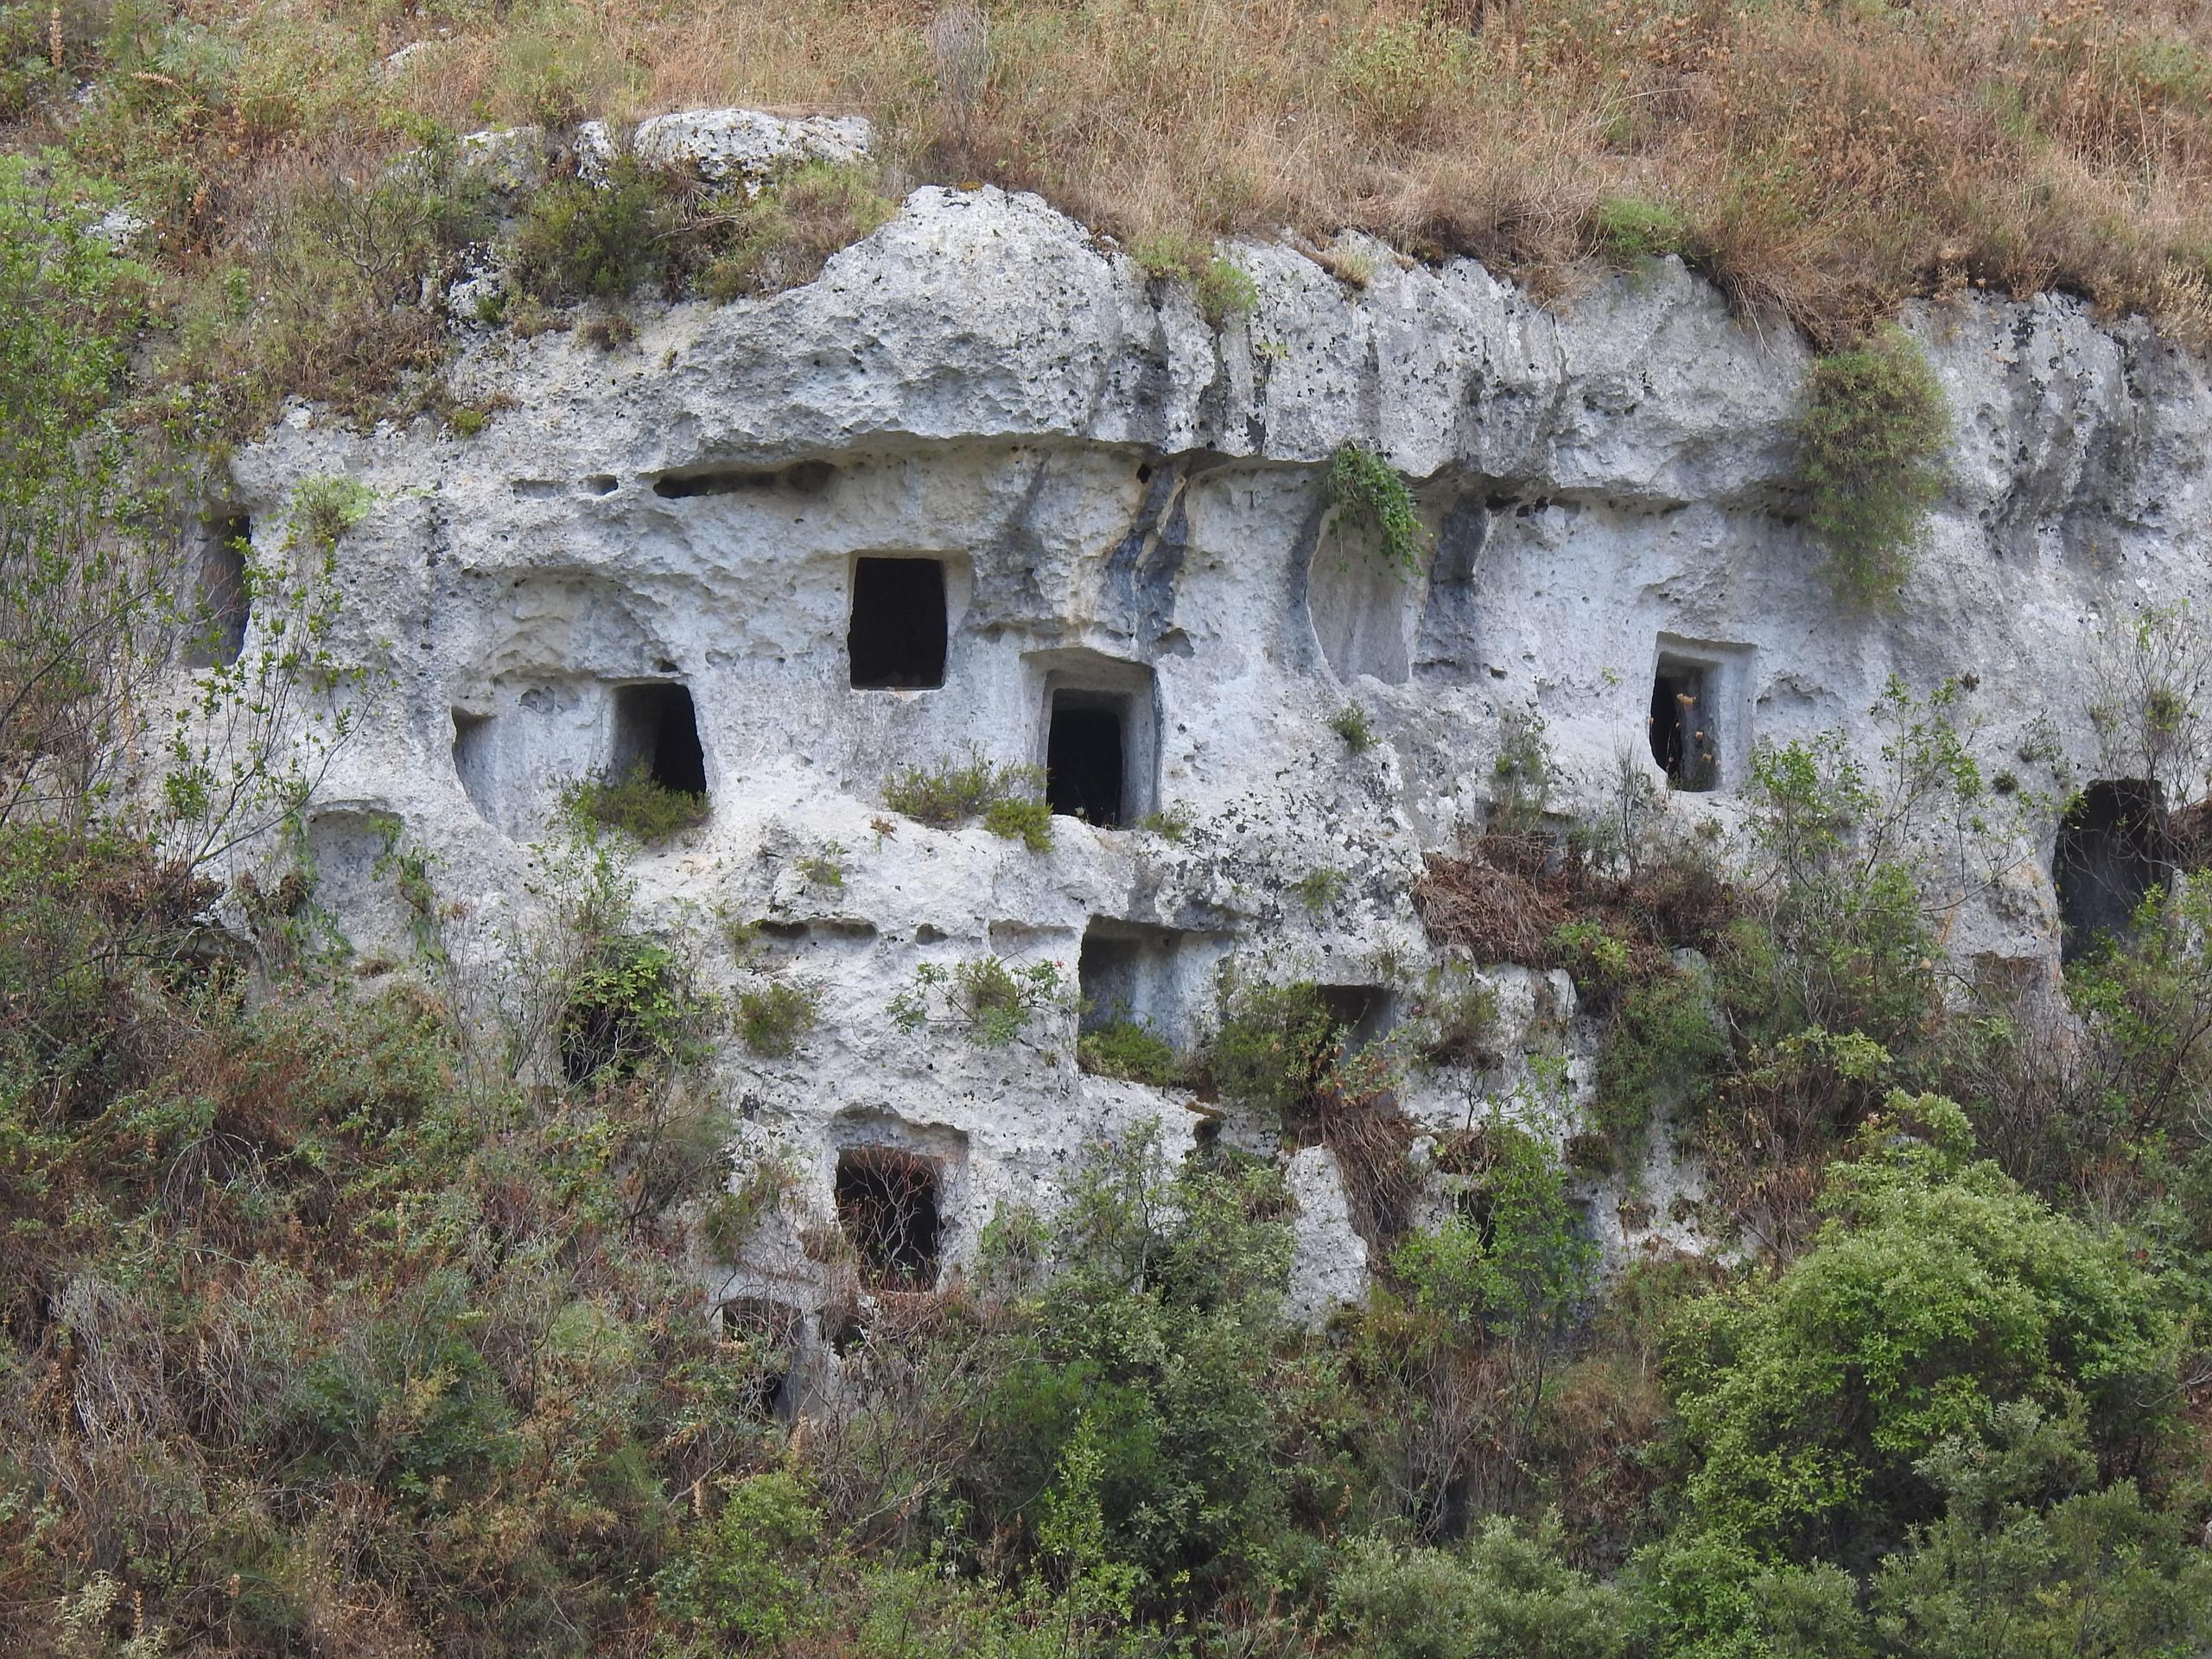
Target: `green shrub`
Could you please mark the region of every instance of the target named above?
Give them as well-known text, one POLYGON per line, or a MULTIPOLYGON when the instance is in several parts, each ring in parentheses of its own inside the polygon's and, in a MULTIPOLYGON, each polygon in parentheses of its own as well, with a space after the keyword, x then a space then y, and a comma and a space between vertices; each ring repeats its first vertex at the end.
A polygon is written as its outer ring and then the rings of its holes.
POLYGON ((1051 850, 1053 844, 1051 806, 1041 796, 1026 798, 1001 798, 991 802, 983 811, 984 828, 1002 838, 1020 840, 1030 851, 1041 853, 1051 850))
POLYGON ((1870 1125, 1859 1160, 1834 1167, 1823 1204, 1827 1219, 1815 1245, 1777 1278, 1691 1304, 1680 1319, 1669 1372, 1686 1441, 1695 1459, 1684 1492, 1694 1525, 1801 1560, 1903 1536, 1908 1527, 1933 1520, 1942 1506, 1928 1458, 1946 1445, 1983 1443, 2001 1410, 2021 1402, 2056 1416, 2081 1410, 2090 1441, 2108 1459, 2155 1443, 2171 1408, 2177 1337, 2154 1279, 2130 1260, 2125 1247, 2047 1209, 1988 1164, 1966 1161, 1972 1139, 1960 1109, 1941 1097, 1892 1096, 1888 1111, 1896 1126, 1870 1125))
POLYGON ((805 885, 830 892, 842 891, 845 885, 845 868, 841 861, 847 850, 839 842, 825 842, 816 853, 804 855, 795 861, 794 868, 805 885))
POLYGON ((1403 142, 1417 138, 1442 109, 1480 73, 1476 47, 1467 33, 1439 19, 1380 18, 1347 38, 1333 56, 1328 71, 1333 89, 1381 137, 1403 142))
POLYGON ((1684 216, 1670 206, 1638 196, 1609 197, 1599 204, 1594 214, 1594 230, 1601 250, 1614 263, 1633 267, 1649 259, 1667 255, 1687 255, 1691 250, 1691 228, 1684 216))
POLYGON ((1338 1027, 1316 987, 1308 981, 1277 987, 1230 979, 1224 983, 1216 1026, 1203 1046, 1201 1060, 1207 1080, 1224 1099, 1281 1122, 1306 1107, 1339 1048, 1338 1027))
POLYGON ((1940 499, 1947 479, 1942 459, 1948 440, 1948 420, 1940 385, 1920 346, 1899 327, 1881 328, 1863 345, 1817 359, 1809 378, 1807 408, 1799 429, 1800 469, 1808 494, 1808 525, 1828 554, 1829 577, 1840 595, 1857 604, 1875 605, 1891 602, 1908 575, 1928 513, 1940 499))
POLYGON ((1162 808, 1147 814, 1139 823, 1139 830, 1179 844, 1186 840, 1195 828, 1195 823, 1187 809, 1179 804, 1162 808))
POLYGON ((318 477, 303 480, 295 486, 289 504, 289 534, 301 544, 325 550, 334 550, 345 535, 365 518, 377 499, 373 491, 354 480, 340 477, 318 477))
POLYGON ((1291 889, 1310 910, 1318 912, 1324 911, 1335 903, 1345 889, 1347 879, 1342 871, 1330 868, 1316 868, 1291 883, 1291 889))
POLYGON ((1560 925, 1546 944, 1548 953, 1573 976, 1577 988, 1587 995, 1609 996, 1630 982, 1637 966, 1633 943, 1618 933, 1604 920, 1585 918, 1560 925))
POLYGON ((1159 233, 1137 238, 1130 249, 1131 257, 1150 279, 1188 285, 1202 315, 1216 328, 1249 316, 1256 308, 1259 293, 1250 274, 1230 259, 1213 254, 1205 242, 1180 234, 1159 233))
POLYGON ((1243 267, 1224 257, 1216 257, 1207 260, 1193 288, 1194 296, 1203 315, 1216 327, 1249 317, 1257 308, 1258 292, 1253 278, 1243 267))
POLYGON ((1498 1059, 1499 998, 1490 982, 1463 964, 1452 963, 1433 969, 1427 976, 1420 993, 1408 1007, 1405 1027, 1422 1057, 1437 1064, 1484 1065, 1498 1059))
POLYGON ((865 164, 818 160, 804 161, 778 174, 750 200, 733 199, 728 207, 710 209, 704 219, 711 251, 702 278, 702 290, 711 298, 724 302, 747 295, 767 295, 813 282, 832 255, 873 232, 893 215, 896 206, 880 193, 877 172, 865 164))
POLYGON ((1081 1033, 1077 1044, 1077 1061, 1084 1070, 1098 1075, 1163 1087, 1179 1086, 1186 1080, 1189 1067, 1173 1046, 1142 1022, 1121 1018, 1081 1033))
POLYGON ((1363 753, 1376 742, 1376 734, 1366 710, 1357 702, 1349 702, 1329 721, 1330 728, 1341 738, 1354 753, 1363 753))
POLYGON ((566 302, 589 298, 620 300, 630 296, 662 264, 679 221, 670 182, 632 156, 623 156, 612 162, 601 183, 574 176, 550 181, 532 194, 513 248, 513 275, 525 293, 543 302, 566 302))
POLYGON ((1274 1358, 1285 1328, 1281 1305, 1293 1246, 1280 1178, 1274 1170, 1235 1161, 1170 1162, 1151 1129, 1096 1151, 1052 1226, 1049 1257, 1061 1266, 1027 1304, 1032 1334, 976 1408, 977 1450, 968 1488, 980 1522, 998 1536, 1031 1536, 1051 1554, 1056 1576, 1116 1566, 1136 1569, 1117 1589, 1141 1608, 1190 1608, 1256 1568, 1281 1574, 1294 1559, 1290 1510, 1301 1489, 1300 1459, 1292 1452, 1294 1380, 1274 1358))
POLYGON ((1630 988, 1606 1026, 1599 1054, 1594 1106, 1595 1124, 1617 1154, 1630 1160, 1642 1149, 1643 1133, 1656 1109, 1698 1103, 1733 1056, 1732 1044, 1708 977, 1675 969, 1630 988))
POLYGON ((986 1048, 1007 1047, 1024 1034, 1033 1020, 1046 1009, 1060 1006, 1065 1000, 1065 980, 1058 963, 1048 961, 1018 964, 991 956, 962 961, 950 969, 929 962, 917 966, 913 982, 893 998, 888 1010, 894 1025, 913 1032, 938 1021, 959 1025, 970 1042, 986 1048))
POLYGON ((642 843, 651 843, 706 823, 711 810, 708 795, 672 789, 652 778, 645 762, 640 760, 618 779, 587 780, 569 785, 563 793, 563 810, 577 819, 619 830, 642 843))
POLYGON ((1565 1563, 1559 1517, 1548 1514, 1533 1530, 1503 1516, 1488 1519, 1460 1555, 1368 1536, 1350 1541, 1332 1585, 1326 1624, 1350 1642, 1348 1650, 1378 1659, 1617 1659, 1629 1649, 1623 1597, 1565 1563))
POLYGON ((1391 1269, 1414 1306, 1459 1331, 1477 1334, 1491 1328, 1550 1326, 1589 1291, 1598 1255, 1567 1197, 1565 1170, 1548 1147, 1524 1131, 1497 1119, 1479 1129, 1480 1166, 1460 1194, 1454 1215, 1440 1225, 1409 1235, 1390 1256, 1391 1269))
POLYGON ((681 984, 677 957, 668 947, 631 934, 613 934, 595 941, 565 984, 555 1036, 563 1070, 571 1082, 588 1083, 603 1076, 627 1077, 651 1065, 679 1062, 691 1057, 690 1010, 681 984))
POLYGON ((1043 804, 1044 776, 1034 766, 995 766, 977 753, 963 763, 947 762, 932 768, 912 766, 893 777, 885 786, 884 800, 889 809, 928 825, 950 827, 982 815, 996 834, 1023 840, 1036 851, 1050 847, 1049 808, 1046 810, 1043 848, 1032 836, 1037 833, 1033 808, 1043 804), (1001 809, 997 824, 988 823, 993 809, 1001 809))
POLYGON ((821 988, 779 979, 762 988, 741 993, 736 1001, 736 1022, 740 1035, 752 1052, 765 1058, 788 1058, 817 1023, 822 995, 821 988))
POLYGON ((682 1554, 662 1572, 657 1586, 660 1607, 677 1626, 712 1643, 712 1650, 728 1651, 726 1643, 741 1643, 747 1651, 779 1650, 817 1625, 827 1610, 815 1581, 814 1568, 823 1557, 824 1516, 805 1485, 793 1474, 774 1471, 750 1476, 736 1483, 711 1522, 691 1530, 682 1554))
POLYGON ((1348 442, 1334 452, 1326 477, 1327 499, 1343 518, 1370 531, 1384 559, 1407 578, 1419 575, 1427 543, 1408 485, 1397 469, 1375 451, 1348 442))
POLYGON ((2094 1479, 2094 1461, 2064 1440, 2064 1426, 2038 1422, 2031 1414, 2014 1414, 2013 1421, 1994 1424, 2001 1444, 1993 1452, 1946 1446, 1932 1461, 1950 1499, 1944 1517, 1914 1534, 1912 1546, 1885 1559, 1872 1585, 1872 1621, 1885 1653, 1903 1659, 1952 1659, 1958 1655, 2063 1653, 2093 1659, 2187 1659, 2212 1647, 2212 1560, 2187 1539, 2183 1516, 2146 1506, 2132 1481, 2099 1491, 2070 1491, 2094 1479), (2068 1494, 2044 1507, 2052 1490, 2068 1494))

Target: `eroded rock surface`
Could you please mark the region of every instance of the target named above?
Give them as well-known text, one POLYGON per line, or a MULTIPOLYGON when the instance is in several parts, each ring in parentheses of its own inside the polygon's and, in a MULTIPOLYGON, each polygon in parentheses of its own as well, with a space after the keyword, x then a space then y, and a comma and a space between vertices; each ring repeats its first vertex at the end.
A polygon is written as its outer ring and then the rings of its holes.
MULTIPOLYGON (((470 950, 493 972, 543 885, 531 846, 548 834, 558 785, 639 753, 639 685, 681 685, 694 711, 711 817, 632 862, 644 923, 704 940, 709 982, 738 990, 772 971, 821 988, 821 1023, 787 1061, 721 1040, 713 1074, 753 1138, 788 1147, 802 1172, 791 1214, 744 1264, 713 1266, 715 1293, 817 1307, 828 1293, 801 1226, 836 1213, 842 1158, 885 1147, 941 1167, 942 1271, 957 1274, 1001 1201, 1048 1205, 1091 1143, 1160 1119, 1172 1149, 1202 1127, 1182 1096, 1081 1072, 1071 1003, 1001 1049, 890 1015, 918 967, 994 957, 1090 971, 1182 1039, 1204 1027, 1217 964, 1378 994, 1384 1013, 1436 958, 1408 900, 1423 859, 1484 820, 1507 711, 1539 715, 1554 760, 1556 811, 1597 804, 1624 764, 1658 779, 1647 730, 1656 674, 1709 673, 1718 787, 1673 797, 1672 813, 1731 828, 1751 745, 1839 731, 1871 758, 1881 741, 1868 713, 1886 682, 1969 681, 1960 716, 2032 789, 2100 772, 2087 706, 2094 641, 2145 603, 2212 599, 2203 537, 2209 400, 2202 366, 2136 323, 2102 327, 2074 302, 1964 297, 1907 318, 1938 371, 1955 420, 1952 487, 1894 613, 1841 612, 1794 508, 1791 437, 1807 359, 1796 339, 1731 316, 1713 290, 1669 263, 1548 311, 1471 263, 1404 270, 1385 255, 1363 292, 1282 247, 1240 248, 1259 304, 1224 329, 1034 197, 926 188, 808 287, 763 301, 646 313, 635 344, 608 354, 566 335, 474 338, 460 376, 470 397, 512 401, 472 441, 423 427, 364 437, 297 416, 237 458, 236 499, 269 552, 299 480, 342 473, 376 490, 379 505, 342 545, 340 655, 388 673, 389 688, 321 791, 321 868, 365 952, 404 950, 404 917, 365 875, 378 814, 435 853, 439 887, 467 899, 470 950), (888 814, 882 790, 896 771, 965 759, 1044 765, 1058 705, 1120 722, 1118 828, 1057 818, 1052 850, 888 814), (849 647, 861 560, 934 561, 943 575, 942 684, 855 687, 849 647), (1377 447, 1415 480, 1434 558, 1405 581, 1330 519, 1324 464, 1347 441, 1377 447), (717 945, 719 918, 768 923, 766 953, 745 964, 717 945), (1356 753, 1327 722, 1356 701, 1381 741, 1356 753), (1154 811, 1189 823, 1180 839, 1137 826, 1154 811)), ((1531 1093, 1531 1056, 1586 1098, 1595 1039, 1566 978, 1497 964, 1507 1059, 1428 1073, 1407 1108, 1432 1133, 1531 1093)), ((1952 926, 1953 950, 2044 968, 2056 953, 2046 823, 1952 926)), ((1365 1262, 1333 1161, 1311 1149, 1294 1157, 1302 1312, 1358 1294, 1365 1262)), ((1593 1222, 1618 1253, 1669 1224, 1600 1192, 1593 1222)), ((910 586, 878 629, 933 628, 910 586)), ((1268 1125, 1221 1130, 1269 1151, 1268 1125)))

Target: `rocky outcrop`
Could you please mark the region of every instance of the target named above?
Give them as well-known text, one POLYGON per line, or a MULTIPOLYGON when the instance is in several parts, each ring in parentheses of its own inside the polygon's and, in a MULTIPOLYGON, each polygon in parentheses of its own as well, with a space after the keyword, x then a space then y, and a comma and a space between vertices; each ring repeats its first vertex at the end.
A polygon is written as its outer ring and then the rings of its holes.
MULTIPOLYGON (((372 814, 394 814, 468 909, 475 955, 496 964, 527 909, 558 782, 650 751, 674 684, 688 692, 712 808, 703 826, 633 861, 641 916, 712 941, 715 918, 768 923, 765 958, 708 950, 709 977, 733 990, 771 971, 819 988, 821 1022, 788 1061, 723 1042, 713 1073, 753 1137, 788 1146, 802 1168, 797 1209, 830 1214, 849 1153, 887 1147, 940 1169, 943 1270, 956 1273, 999 1203, 1048 1203, 1090 1143, 1160 1119, 1173 1146, 1209 1128, 1176 1093, 1090 1077, 1077 1067, 1072 1001, 995 1049, 891 1013, 921 964, 1052 962, 1187 1034, 1204 1022, 1217 964, 1340 987, 1380 1023, 1434 957, 1408 896, 1424 858, 1484 820, 1508 711, 1541 717, 1562 812, 1598 801, 1624 764, 1656 780, 1649 726, 1656 676, 1696 674, 1719 743, 1713 790, 1672 796, 1671 813, 1728 832, 1751 746, 1837 731, 1871 756, 1880 741, 1867 713, 1886 682, 1968 683, 1961 717, 2033 788, 2100 773, 2087 707, 2095 641, 2144 603, 2212 597, 2202 530, 2211 402, 2202 365, 2137 322, 2103 327, 2071 300, 1963 297, 1910 315, 1954 410, 1953 482, 1897 609, 1853 616, 1833 601, 1796 510, 1792 437, 1807 356, 1790 335, 1731 315, 1713 290, 1669 262, 1548 309, 1471 263, 1409 267, 1377 247, 1363 290, 1282 246, 1238 247, 1258 304, 1224 327, 1034 197, 928 188, 808 287, 755 302, 657 309, 612 353, 567 335, 471 337, 458 375, 467 397, 505 410, 467 441, 429 426, 355 435, 299 411, 235 461, 236 501, 271 555, 296 482, 343 473, 377 491, 378 506, 342 545, 340 654, 384 671, 387 688, 327 779, 316 809, 321 871, 365 951, 402 950, 402 914, 366 874, 372 814), (1056 818, 1052 850, 889 814, 884 785, 899 769, 963 759, 1044 765, 1059 708, 1065 742, 1118 745, 1117 826, 1056 818), (1332 519, 1322 464, 1345 442, 1376 447, 1414 480, 1434 557, 1404 580, 1332 519), (884 686, 855 686, 855 610, 887 594, 876 629, 941 637, 884 686), (944 620, 912 583, 866 594, 874 560, 934 562, 944 620), (1356 752, 1327 723, 1354 702, 1381 741, 1356 752)), ((1587 1089, 1592 1039, 1565 977, 1497 964, 1506 1059, 1428 1073, 1407 1107, 1432 1132, 1527 1091, 1529 1055, 1565 1055, 1568 1093, 1587 1089)), ((1997 883, 1953 924, 1956 952, 2046 963, 2056 951, 2048 823, 2027 824, 1997 883)), ((1307 1147, 1290 1161, 1307 1225, 1298 1274, 1306 1313, 1357 1292, 1364 1257, 1328 1154, 1307 1147)), ((825 1293, 794 1221, 745 1263, 713 1265, 715 1293, 815 1306, 825 1293)), ((1669 1225, 1629 1226, 1599 1192, 1593 1220, 1617 1250, 1669 1225)), ((1274 1151, 1270 1126, 1230 1123, 1217 1131, 1274 1151)))

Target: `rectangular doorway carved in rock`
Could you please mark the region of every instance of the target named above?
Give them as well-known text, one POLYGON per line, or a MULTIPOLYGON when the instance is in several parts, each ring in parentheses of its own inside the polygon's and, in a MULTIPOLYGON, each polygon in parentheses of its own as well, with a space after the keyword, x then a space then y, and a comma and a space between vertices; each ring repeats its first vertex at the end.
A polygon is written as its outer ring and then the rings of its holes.
POLYGON ((890 1147, 861 1147, 841 1151, 836 1170, 834 1198, 839 1224, 858 1257, 862 1277, 873 1288, 912 1291, 934 1289, 939 1274, 943 1221, 940 1211, 940 1166, 937 1160, 890 1147))
POLYGON ((703 795, 707 788, 703 755, 692 697, 684 685, 664 682, 620 686, 615 690, 613 777, 620 779, 642 765, 649 779, 665 788, 685 794, 703 795))
POLYGON ((856 689, 934 689, 944 685, 947 653, 947 603, 944 563, 935 558, 867 556, 856 559, 853 572, 848 646, 850 685, 856 689))
POLYGON ((236 662, 241 654, 251 615, 251 587, 248 564, 251 532, 251 519, 235 515, 210 523, 200 554, 196 586, 199 611, 196 633, 188 646, 187 661, 190 667, 225 666, 236 662))
POLYGON ((2063 818, 2055 843, 2051 873, 2062 922, 2061 960, 2070 962, 2094 948, 2101 940, 2125 937, 2145 896, 2171 876, 2173 867, 2162 798, 2157 784, 2139 779, 2096 780, 2086 787, 2063 818))
POLYGON ((1157 760, 1159 722, 1152 671, 1143 665, 1085 650, 1040 652, 1032 659, 1043 667, 1043 760, 1046 797, 1052 812, 1108 828, 1133 824, 1152 809, 1157 760))
POLYGON ((1646 720, 1648 750, 1674 791, 1709 793, 1739 782, 1750 747, 1750 684, 1753 651, 1749 645, 1684 639, 1662 633, 1656 651, 1646 720))
POLYGON ((1709 791, 1717 784, 1719 766, 1717 747, 1710 725, 1707 667, 1662 654, 1654 678, 1648 727, 1652 756, 1666 773, 1671 787, 1688 791, 1709 791))
POLYGON ((1052 813, 1079 817, 1103 827, 1117 827, 1123 822, 1126 792, 1126 697, 1069 688, 1054 693, 1051 709, 1046 755, 1046 795, 1052 813))

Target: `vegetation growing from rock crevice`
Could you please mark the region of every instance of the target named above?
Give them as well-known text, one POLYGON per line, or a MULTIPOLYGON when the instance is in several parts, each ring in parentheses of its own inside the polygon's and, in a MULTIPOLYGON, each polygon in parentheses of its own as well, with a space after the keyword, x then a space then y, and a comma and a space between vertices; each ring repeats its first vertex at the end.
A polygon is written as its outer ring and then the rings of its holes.
POLYGON ((1380 454, 1358 444, 1346 443, 1335 451, 1325 478, 1328 499, 1342 518, 1373 537, 1377 552, 1402 577, 1420 575, 1426 542, 1409 486, 1399 471, 1380 454))
POLYGON ((641 760, 618 777, 571 783, 563 791, 563 810, 578 818, 624 833, 639 842, 650 844, 705 823, 711 811, 707 794, 675 789, 653 779, 646 763, 641 760))
POLYGON ((992 834, 1020 841, 1033 853, 1052 849, 1051 811, 1043 794, 1044 779, 1040 769, 1032 766, 993 764, 977 755, 964 762, 947 762, 934 767, 912 766, 896 775, 885 785, 884 803, 893 810, 932 826, 950 827, 979 817, 992 834))
POLYGON ((1911 570, 1911 557, 1923 533, 1925 515, 1941 497, 1946 476, 1941 463, 1948 439, 1948 421, 1940 386, 1916 341, 1892 325, 1857 346, 1818 359, 1813 365, 1799 436, 1800 465, 1809 499, 1808 524, 1828 556, 1828 575, 1840 597, 1864 607, 1891 603, 1911 570))

